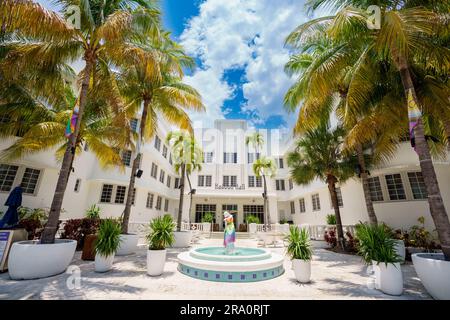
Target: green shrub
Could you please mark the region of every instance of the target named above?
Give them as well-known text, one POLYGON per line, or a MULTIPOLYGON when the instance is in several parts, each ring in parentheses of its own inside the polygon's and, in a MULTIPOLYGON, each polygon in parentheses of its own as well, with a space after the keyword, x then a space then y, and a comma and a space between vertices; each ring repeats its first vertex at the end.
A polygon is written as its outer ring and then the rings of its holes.
POLYGON ((159 217, 154 219, 150 222, 150 232, 147 236, 147 240, 149 245, 149 250, 163 250, 167 247, 172 245, 174 242, 174 230, 176 226, 171 215, 164 215, 163 217, 159 217))
POLYGON ((251 224, 249 223, 254 223, 259 224, 260 222, 260 221, 259 217, 252 215, 248 215, 246 218, 246 223, 251 224))
POLYGON ((308 231, 304 228, 300 229, 296 226, 290 225, 290 232, 286 239, 288 241, 287 254, 293 259, 299 259, 307 261, 311 260, 312 254, 312 249, 309 235, 308 231))
POLYGON ((202 223, 212 223, 214 221, 214 217, 213 213, 209 212, 205 212, 201 220, 202 223))
POLYGON ((365 223, 356 224, 356 236, 359 241, 358 248, 358 254, 361 255, 365 263, 370 265, 374 261, 386 264, 400 262, 400 258, 396 252, 395 247, 395 241, 392 237, 390 232, 387 230, 383 224, 376 225, 376 226, 365 223))
POLYGON ((120 240, 121 228, 120 224, 114 219, 110 218, 102 220, 100 224, 98 233, 98 237, 95 244, 95 251, 102 256, 107 257, 115 253, 118 248, 120 244, 120 240))
POLYGON ((86 211, 86 218, 91 219, 100 219, 100 214, 101 208, 94 204, 86 211))
POLYGON ((335 214, 330 214, 326 216, 326 223, 329 225, 336 225, 336 218, 335 214))

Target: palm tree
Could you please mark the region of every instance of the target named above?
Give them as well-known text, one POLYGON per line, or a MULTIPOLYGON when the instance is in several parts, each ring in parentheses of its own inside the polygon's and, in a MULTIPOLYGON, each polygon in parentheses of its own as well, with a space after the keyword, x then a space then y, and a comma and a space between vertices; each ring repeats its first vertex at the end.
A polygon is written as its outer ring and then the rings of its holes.
POLYGON ((419 88, 412 73, 415 64, 422 64, 427 71, 431 70, 440 74, 448 74, 450 57, 450 51, 442 39, 448 38, 448 27, 443 26, 446 20, 444 15, 448 12, 448 7, 437 2, 424 2, 424 6, 418 7, 422 2, 412 1, 399 2, 394 0, 379 1, 378 3, 382 10, 381 24, 379 29, 369 29, 367 22, 369 17, 366 11, 366 1, 336 0, 313 0, 309 3, 312 9, 325 5, 337 5, 338 9, 336 15, 313 20, 297 28, 296 33, 292 38, 299 38, 303 34, 319 28, 325 28, 334 41, 345 42, 357 46, 362 46, 366 48, 360 55, 359 60, 364 61, 377 59, 384 61, 396 69, 402 83, 407 108, 404 113, 405 118, 408 111, 409 129, 412 144, 418 156, 428 195, 428 200, 432 217, 435 224, 445 257, 450 261, 450 222, 442 198, 437 178, 431 156, 430 148, 425 136, 425 114, 427 109, 419 98, 419 88))
POLYGON ((68 12, 67 7, 74 5, 81 9, 81 29, 75 29, 56 13, 43 9, 40 5, 28 0, 23 1, 5 0, 1 5, 0 25, 8 32, 17 32, 21 39, 22 53, 27 56, 28 63, 33 63, 40 60, 52 63, 59 61, 73 61, 81 57, 85 62, 85 66, 79 77, 80 89, 74 112, 76 122, 65 151, 47 223, 41 237, 41 243, 53 243, 54 241, 62 204, 78 141, 85 109, 88 99, 88 92, 96 75, 98 70, 107 69, 113 64, 119 64, 129 52, 139 49, 126 40, 137 38, 144 32, 151 32, 157 37, 159 21, 159 11, 154 8, 153 3, 147 0, 94 1, 66 0, 59 1, 63 6, 63 12, 68 12), (15 17, 8 21, 7 17, 15 17), (36 41, 29 42, 28 38, 36 41))
POLYGON ((181 67, 192 67, 193 63, 191 58, 185 55, 181 47, 170 39, 168 33, 163 33, 161 38, 146 47, 144 54, 129 57, 131 68, 124 67, 119 75, 121 91, 128 104, 133 108, 139 110, 142 105, 142 110, 136 156, 133 162, 122 223, 122 233, 127 234, 135 181, 135 175, 140 163, 141 156, 140 147, 144 142, 153 137, 157 129, 158 117, 161 116, 170 123, 175 125, 182 129, 192 131, 190 118, 185 110, 204 111, 205 107, 202 103, 200 95, 194 88, 182 82, 183 72, 181 67))
POLYGON ((252 167, 256 177, 262 177, 263 181, 263 189, 264 187, 263 195, 264 205, 263 209, 264 213, 264 223, 266 226, 266 231, 270 225, 270 217, 268 213, 268 209, 267 184, 266 177, 273 178, 276 174, 276 166, 273 160, 266 157, 261 157, 255 160, 252 167))
POLYGON ((331 130, 328 124, 323 124, 313 130, 307 130, 297 143, 295 151, 288 153, 288 163, 291 168, 291 175, 294 182, 300 185, 305 185, 309 184, 317 178, 327 183, 333 206, 336 218, 336 222, 338 242, 342 249, 345 250, 345 242, 336 188, 336 183, 343 183, 348 179, 354 175, 354 168, 355 160, 349 157, 342 151, 343 143, 344 131, 341 126, 331 130))
POLYGON ((177 132, 170 132, 167 136, 166 141, 171 148, 175 169, 180 176, 180 196, 177 223, 177 231, 181 231, 182 218, 182 214, 184 199, 185 182, 187 174, 198 168, 198 166, 203 160, 203 153, 192 134, 185 131, 181 131, 177 132))

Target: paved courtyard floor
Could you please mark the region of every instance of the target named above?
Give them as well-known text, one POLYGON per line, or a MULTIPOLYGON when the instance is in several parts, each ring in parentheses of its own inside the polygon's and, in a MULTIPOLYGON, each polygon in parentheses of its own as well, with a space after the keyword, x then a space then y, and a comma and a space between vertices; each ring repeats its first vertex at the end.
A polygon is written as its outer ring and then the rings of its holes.
MULTIPOLYGON (((73 286, 71 274, 67 273, 44 279, 21 281, 12 281, 6 273, 0 274, 0 299, 193 299, 197 300, 218 299, 378 299, 430 299, 415 272, 412 264, 408 263, 402 266, 404 281, 404 294, 398 297, 386 295, 368 285, 370 277, 359 256, 344 255, 331 252, 323 248, 323 242, 315 242, 312 266, 312 281, 308 284, 300 284, 295 281, 290 260, 286 257, 284 264, 286 272, 280 277, 266 281, 251 283, 218 283, 194 279, 177 272, 177 254, 187 249, 169 249, 164 274, 159 277, 151 277, 146 274, 146 248, 143 244, 135 254, 128 256, 115 258, 113 270, 106 273, 94 273, 94 262, 80 260, 81 252, 75 254, 71 269, 82 271, 79 286, 73 286)), ((196 246, 221 246, 221 239, 204 239, 196 246)), ((237 246, 257 247, 256 241, 249 239, 238 240, 237 246)), ((268 248, 277 253, 284 254, 284 248, 268 248)))

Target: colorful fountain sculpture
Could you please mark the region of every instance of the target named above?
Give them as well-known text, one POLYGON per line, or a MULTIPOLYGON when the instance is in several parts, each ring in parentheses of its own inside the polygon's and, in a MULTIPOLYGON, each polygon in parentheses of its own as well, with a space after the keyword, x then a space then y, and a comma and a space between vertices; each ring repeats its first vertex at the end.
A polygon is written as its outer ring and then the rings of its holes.
POLYGON ((204 280, 223 282, 251 282, 267 280, 280 276, 285 272, 283 267, 284 257, 278 254, 273 253, 268 250, 259 248, 235 247, 236 235, 233 220, 233 216, 227 212, 224 212, 224 216, 225 226, 223 247, 204 247, 193 249, 187 252, 180 253, 178 256, 179 263, 178 270, 182 273, 191 277, 204 280))

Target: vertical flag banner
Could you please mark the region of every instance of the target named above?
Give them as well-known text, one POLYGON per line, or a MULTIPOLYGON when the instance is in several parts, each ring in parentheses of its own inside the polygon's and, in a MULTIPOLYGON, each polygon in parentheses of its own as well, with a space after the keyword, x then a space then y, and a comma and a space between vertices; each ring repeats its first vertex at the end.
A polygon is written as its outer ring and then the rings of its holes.
POLYGON ((408 110, 409 126, 409 130, 411 142, 412 147, 415 149, 415 135, 414 130, 417 125, 420 118, 421 118, 422 114, 420 110, 413 97, 413 94, 411 89, 408 90, 407 101, 408 110))
POLYGON ((78 119, 79 110, 78 101, 77 101, 72 112, 71 116, 68 121, 66 128, 65 133, 66 138, 70 138, 70 136, 74 133, 76 124, 78 119))

